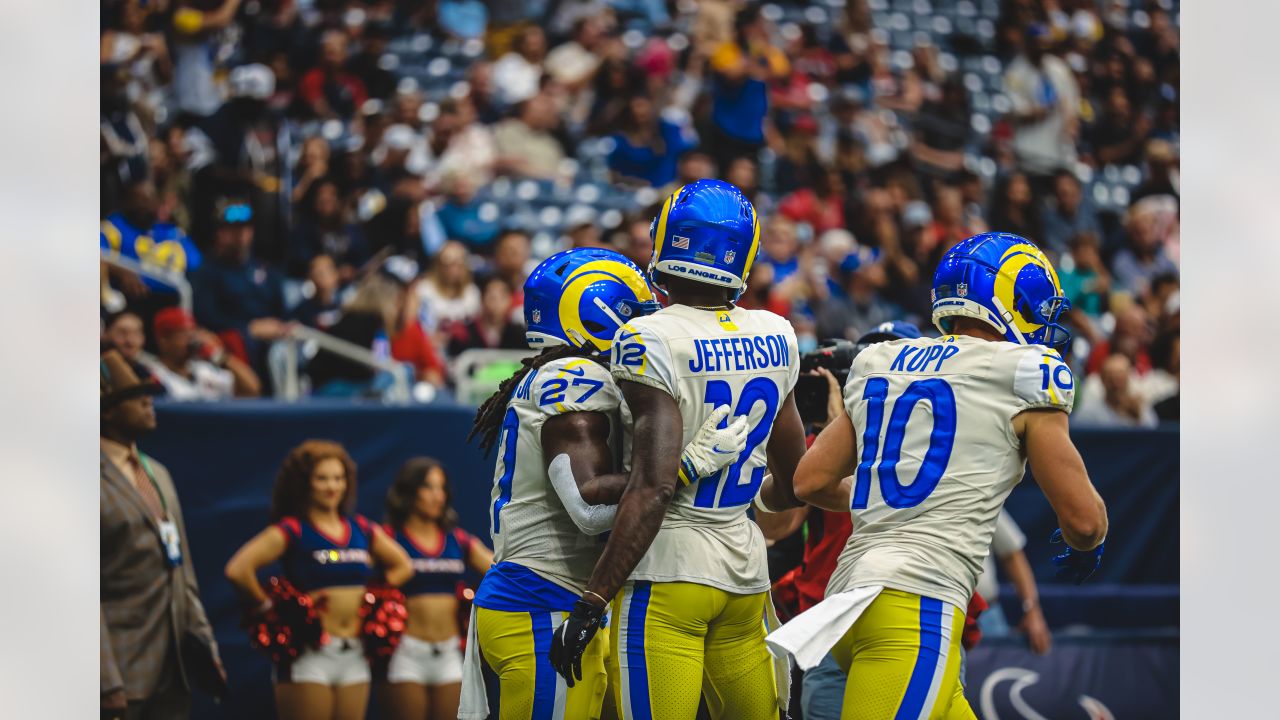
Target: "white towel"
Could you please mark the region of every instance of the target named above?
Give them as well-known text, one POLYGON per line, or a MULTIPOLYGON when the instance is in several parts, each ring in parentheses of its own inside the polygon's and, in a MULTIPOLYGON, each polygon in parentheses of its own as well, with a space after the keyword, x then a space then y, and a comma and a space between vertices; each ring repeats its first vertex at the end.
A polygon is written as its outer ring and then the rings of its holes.
POLYGON ((484 681, 481 656, 477 635, 477 615, 476 606, 472 605, 463 668, 463 675, 458 718, 462 720, 484 720, 489 717, 489 709, 484 681))
POLYGON ((775 655, 788 654, 794 657, 799 667, 807 671, 820 663, 837 641, 839 641, 881 591, 884 586, 866 586, 852 589, 829 597, 796 617, 766 637, 766 642, 775 655))

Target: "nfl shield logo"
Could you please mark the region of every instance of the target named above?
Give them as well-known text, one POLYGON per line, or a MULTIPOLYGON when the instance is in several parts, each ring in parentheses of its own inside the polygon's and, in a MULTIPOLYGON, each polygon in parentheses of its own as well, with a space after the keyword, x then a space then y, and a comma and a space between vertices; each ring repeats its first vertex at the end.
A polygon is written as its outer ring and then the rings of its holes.
POLYGON ((968 292, 968 288, 967 283, 957 283, 956 290, 958 297, 967 297, 968 292))
POLYGON ((736 255, 735 251, 730 250, 725 252, 724 257, 724 262, 728 264, 733 262, 736 255))
POLYGON ((535 323, 541 323, 541 311, 538 309, 534 309, 531 314, 532 320, 535 323))
POLYGON ((690 239, 687 237, 675 235, 672 239, 672 247, 680 249, 690 249, 690 239))

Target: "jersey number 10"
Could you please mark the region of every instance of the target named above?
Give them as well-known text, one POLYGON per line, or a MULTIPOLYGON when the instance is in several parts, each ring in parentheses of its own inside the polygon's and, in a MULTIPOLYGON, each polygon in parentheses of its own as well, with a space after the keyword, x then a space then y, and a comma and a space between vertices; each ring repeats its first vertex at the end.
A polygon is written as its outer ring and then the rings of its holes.
POLYGON ((868 505, 872 471, 878 472, 881 494, 886 504, 893 508, 910 508, 920 504, 933 492, 946 469, 953 449, 956 427, 956 412, 954 392, 945 380, 934 378, 912 382, 893 404, 882 452, 879 443, 889 385, 884 377, 872 377, 866 381, 863 397, 868 403, 861 461, 857 467, 851 505, 852 509, 865 509, 868 505), (913 482, 904 486, 898 479, 897 470, 907 425, 916 404, 925 400, 932 406, 933 426, 929 438, 929 447, 913 482))
MULTIPOLYGON (((779 391, 776 383, 767 377, 755 377, 744 385, 735 405, 732 388, 728 382, 721 380, 711 380, 706 385, 704 402, 715 407, 722 405, 732 406, 734 416, 747 416, 758 402, 763 402, 765 407, 761 418, 749 432, 746 441, 746 445, 735 462, 716 476, 704 478, 699 481, 694 503, 698 507, 731 507, 749 504, 756 496, 765 474, 765 464, 750 468, 750 475, 746 483, 741 476, 755 448, 768 438, 779 405, 779 391), (716 499, 721 479, 725 485, 717 504, 716 499)), ((727 426, 727 418, 720 427, 727 426)))

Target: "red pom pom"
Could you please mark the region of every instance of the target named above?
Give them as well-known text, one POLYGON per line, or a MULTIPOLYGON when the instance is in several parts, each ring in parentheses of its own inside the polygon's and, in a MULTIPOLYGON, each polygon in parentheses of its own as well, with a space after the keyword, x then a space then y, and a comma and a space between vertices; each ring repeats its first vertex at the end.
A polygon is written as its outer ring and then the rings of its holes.
POLYGON ((268 654, 274 663, 288 665, 308 648, 317 648, 325 642, 326 637, 312 599, 299 591, 286 580, 272 576, 268 581, 267 592, 270 606, 264 610, 255 607, 246 612, 242 626, 248 631, 252 645, 268 654))
POLYGON ((366 655, 376 671, 388 663, 399 644, 407 623, 407 610, 405 597, 399 589, 386 585, 374 585, 367 588, 364 597, 364 602, 359 611, 361 635, 366 655))

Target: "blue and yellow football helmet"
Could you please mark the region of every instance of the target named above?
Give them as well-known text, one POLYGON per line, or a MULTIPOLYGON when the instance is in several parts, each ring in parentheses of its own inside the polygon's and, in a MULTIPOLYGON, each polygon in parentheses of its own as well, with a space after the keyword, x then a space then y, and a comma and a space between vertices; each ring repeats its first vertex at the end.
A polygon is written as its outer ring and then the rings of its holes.
POLYGON ((1058 322, 1070 306, 1051 262, 1034 243, 1018 235, 992 232, 976 235, 957 244, 944 255, 935 273, 932 292, 932 320, 942 333, 950 333, 955 317, 973 317, 991 325, 1008 340, 1020 344, 1039 344, 1061 349, 1070 339, 1070 332, 1058 322))
POLYGON ((655 272, 735 289, 734 300, 744 290, 747 278, 759 252, 760 229, 756 213, 750 201, 735 185, 719 180, 703 179, 683 186, 667 198, 650 228, 654 249, 647 275, 655 288, 661 289, 655 278, 655 272))
POLYGON ((637 266, 618 252, 597 248, 576 248, 558 253, 546 259, 536 267, 524 284, 524 311, 526 323, 526 341, 531 348, 538 349, 567 343, 579 347, 590 344, 600 351, 608 350, 619 327, 633 318, 652 313, 660 308, 637 266))

